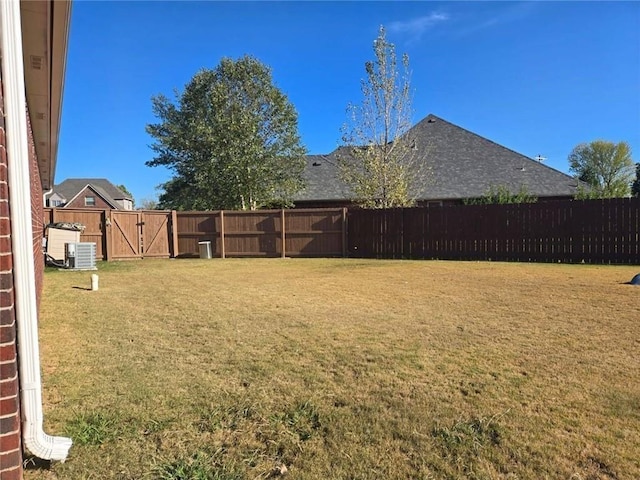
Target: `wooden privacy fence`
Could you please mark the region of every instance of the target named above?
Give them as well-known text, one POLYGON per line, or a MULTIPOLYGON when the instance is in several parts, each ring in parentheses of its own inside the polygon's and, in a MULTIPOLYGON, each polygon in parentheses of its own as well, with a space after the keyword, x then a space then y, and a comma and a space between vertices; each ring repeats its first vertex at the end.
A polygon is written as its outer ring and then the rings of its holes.
POLYGON ((85 225, 85 229, 81 236, 81 242, 95 242, 97 259, 116 260, 156 257, 199 257, 199 242, 211 242, 212 254, 219 257, 260 256, 325 257, 346 256, 346 209, 263 210, 250 212, 226 211, 192 212, 158 211, 130 211, 91 209, 44 209, 44 223, 75 222, 85 225))
POLYGON ((296 257, 333 257, 346 255, 346 209, 294 209, 289 210, 229 211, 191 212, 177 212, 176 223, 178 250, 180 257, 195 257, 199 255, 199 242, 211 242, 212 255, 223 258, 243 256, 296 257))
POLYGON ((90 209, 66 209, 44 208, 44 225, 61 222, 79 223, 85 226, 80 238, 80 242, 92 242, 96 244, 96 259, 113 260, 133 259, 147 257, 169 258, 177 254, 176 236, 172 227, 174 223, 175 212, 167 211, 133 211, 90 209))
POLYGON ((475 205, 379 210, 348 210, 348 254, 353 257, 379 258, 447 259, 558 262, 615 263, 640 264, 640 198, 576 201, 555 201, 526 204, 498 205, 475 205))
POLYGON ((568 262, 640 264, 640 198, 578 201, 554 201, 529 204, 497 205, 470 205, 382 210, 340 209, 301 209, 285 210, 185 212, 165 211, 128 211, 85 209, 45 209, 45 224, 56 222, 79 222, 86 226, 80 241, 96 242, 97 257, 106 260, 151 257, 199 257, 199 242, 211 242, 212 255, 219 257, 257 256, 395 258, 568 262))

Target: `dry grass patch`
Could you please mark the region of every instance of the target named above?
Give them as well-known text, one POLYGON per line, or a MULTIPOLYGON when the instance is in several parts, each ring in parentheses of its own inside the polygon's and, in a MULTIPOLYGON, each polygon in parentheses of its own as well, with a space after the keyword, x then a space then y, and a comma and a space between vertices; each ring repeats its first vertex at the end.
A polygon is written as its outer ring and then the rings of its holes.
POLYGON ((89 285, 89 273, 47 271, 40 323, 47 432, 73 435, 75 442, 68 462, 26 472, 25 479, 207 479, 272 478, 285 472, 294 479, 464 478, 481 479, 640 479, 640 288, 622 284, 637 273, 637 267, 615 267, 455 262, 248 259, 145 261, 101 265, 99 292, 77 289, 89 285))

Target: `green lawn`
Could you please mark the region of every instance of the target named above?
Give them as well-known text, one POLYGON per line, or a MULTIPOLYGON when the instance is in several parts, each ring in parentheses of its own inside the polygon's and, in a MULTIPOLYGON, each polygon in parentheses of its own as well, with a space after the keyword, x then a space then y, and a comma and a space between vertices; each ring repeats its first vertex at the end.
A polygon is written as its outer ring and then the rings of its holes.
POLYGON ((219 259, 213 260, 149 260, 100 265, 100 291, 89 291, 91 272, 47 271, 40 322, 46 433, 73 436, 74 442, 67 463, 27 470, 25 479, 267 479, 285 474, 290 479, 604 479, 640 479, 640 287, 625 285, 640 267, 413 261, 378 261, 330 259, 219 259))

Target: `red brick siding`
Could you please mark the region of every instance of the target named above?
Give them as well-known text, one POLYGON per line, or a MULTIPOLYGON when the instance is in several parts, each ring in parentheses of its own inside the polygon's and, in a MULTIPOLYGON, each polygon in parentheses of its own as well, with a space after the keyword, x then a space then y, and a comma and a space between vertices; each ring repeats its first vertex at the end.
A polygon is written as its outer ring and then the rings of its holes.
POLYGON ((27 115, 29 142, 30 175, 33 242, 34 265, 35 269, 36 287, 37 303, 39 308, 43 285, 44 271, 44 255, 42 245, 42 241, 44 233, 43 210, 43 195, 36 152, 29 115, 27 115))
POLYGON ((18 480, 22 478, 22 455, 21 440, 18 365, 16 343, 16 319, 14 306, 13 261, 10 236, 10 214, 8 179, 8 166, 5 136, 4 108, 1 72, 0 75, 0 479, 5 480, 18 480))
POLYGON ((96 193, 90 188, 85 188, 85 190, 80 193, 75 200, 65 205, 65 208, 86 208, 105 209, 109 209, 114 208, 106 202, 96 193), (85 205, 85 197, 95 197, 95 206, 91 207, 85 205))

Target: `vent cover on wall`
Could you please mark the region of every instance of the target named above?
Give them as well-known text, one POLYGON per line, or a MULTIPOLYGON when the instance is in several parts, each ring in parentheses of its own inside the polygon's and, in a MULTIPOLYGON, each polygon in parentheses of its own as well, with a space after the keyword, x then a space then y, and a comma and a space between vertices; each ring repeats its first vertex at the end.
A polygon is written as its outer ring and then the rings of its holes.
POLYGON ((43 56, 31 55, 30 58, 30 65, 32 69, 37 70, 42 70, 43 65, 44 61, 44 57, 43 56))

